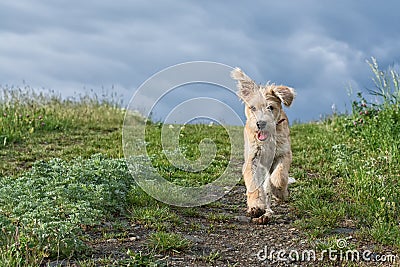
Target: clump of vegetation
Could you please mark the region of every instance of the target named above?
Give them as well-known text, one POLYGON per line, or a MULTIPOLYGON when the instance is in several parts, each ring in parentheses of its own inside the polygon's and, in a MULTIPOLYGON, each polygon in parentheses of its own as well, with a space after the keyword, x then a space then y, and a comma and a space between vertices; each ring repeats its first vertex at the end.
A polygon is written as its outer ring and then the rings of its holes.
POLYGON ((293 127, 293 132, 295 165, 300 166, 313 171, 315 175, 312 179, 300 169, 296 170, 300 176, 304 177, 303 185, 298 187, 299 191, 295 196, 295 204, 303 218, 298 223, 302 226, 311 230, 311 236, 319 237, 336 227, 348 227, 356 229, 364 238, 373 239, 383 244, 395 246, 400 245, 400 186, 399 182, 400 172, 400 137, 400 103, 399 76, 394 70, 384 71, 379 70, 376 60, 372 59, 371 68, 375 76, 376 89, 368 90, 375 99, 369 102, 361 93, 357 93, 357 99, 352 102, 352 114, 335 116, 318 125, 297 125, 293 127), (300 142, 308 142, 306 146, 300 142), (308 159, 301 159, 304 155, 308 159))
POLYGON ((170 233, 162 231, 158 231, 160 232, 155 232, 151 234, 148 241, 149 241, 148 246, 153 250, 159 253, 170 251, 182 251, 189 248, 191 244, 189 240, 186 239, 182 236, 178 234, 170 233))
POLYGON ((126 198, 134 183, 132 178, 127 171, 125 163, 122 159, 108 159, 100 155, 95 155, 87 160, 79 158, 71 162, 55 159, 48 162, 38 161, 31 170, 18 177, 0 177, 0 240, 0 254, 8 256, 3 261, 8 260, 8 257, 21 260, 21 263, 29 263, 33 259, 40 261, 44 258, 63 258, 78 254, 84 253, 87 248, 84 241, 84 229, 89 226, 97 225, 102 219, 123 213, 127 206, 126 198))

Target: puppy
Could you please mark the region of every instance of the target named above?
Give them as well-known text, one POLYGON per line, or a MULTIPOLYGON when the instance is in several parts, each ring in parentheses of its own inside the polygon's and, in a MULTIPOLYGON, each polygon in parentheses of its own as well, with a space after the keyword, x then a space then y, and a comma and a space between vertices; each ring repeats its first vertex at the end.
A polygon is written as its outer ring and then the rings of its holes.
POLYGON ((271 217, 273 213, 271 209, 271 198, 274 197, 279 200, 284 201, 288 199, 288 182, 294 182, 293 178, 289 178, 289 170, 292 159, 289 125, 288 119, 282 107, 282 103, 289 108, 295 97, 295 90, 286 86, 279 86, 272 84, 258 85, 251 79, 239 68, 235 68, 231 73, 231 77, 237 81, 238 95, 245 104, 245 112, 247 120, 244 130, 244 144, 245 142, 244 155, 245 161, 242 171, 247 191, 247 197, 248 215, 253 218, 254 222, 262 224, 267 223, 271 217))

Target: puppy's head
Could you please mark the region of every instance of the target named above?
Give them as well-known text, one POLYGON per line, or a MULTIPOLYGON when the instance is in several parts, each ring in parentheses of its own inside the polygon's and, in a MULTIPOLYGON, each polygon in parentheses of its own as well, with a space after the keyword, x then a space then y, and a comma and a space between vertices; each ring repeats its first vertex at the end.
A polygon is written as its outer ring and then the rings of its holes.
POLYGON ((231 77, 238 82, 238 95, 245 104, 245 112, 247 119, 247 128, 253 132, 255 136, 259 141, 263 141, 267 140, 270 134, 274 132, 277 124, 281 122, 283 113, 282 108, 282 103, 286 106, 290 106, 295 96, 295 92, 292 88, 285 86, 277 86, 272 84, 268 84, 264 86, 258 85, 241 70, 239 68, 235 68, 231 73, 231 77))

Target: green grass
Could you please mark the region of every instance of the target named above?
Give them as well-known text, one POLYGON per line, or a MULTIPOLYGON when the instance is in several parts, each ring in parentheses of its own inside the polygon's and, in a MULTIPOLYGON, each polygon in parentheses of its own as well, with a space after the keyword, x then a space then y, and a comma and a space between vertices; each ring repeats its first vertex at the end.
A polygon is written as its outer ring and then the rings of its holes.
MULTIPOLYGON (((95 96, 64 100, 52 93, 38 94, 29 89, 18 89, 2 87, 0 102, 0 266, 37 266, 49 260, 75 258, 81 266, 138 266, 155 265, 154 254, 188 250, 193 245, 173 230, 184 221, 182 217, 204 218, 211 224, 205 228, 212 232, 215 223, 231 221, 229 215, 212 213, 204 216, 199 208, 172 208, 155 200, 138 187, 128 172, 123 159, 121 134, 124 111, 115 105, 116 101, 102 101, 95 96), (137 252, 130 251, 121 260, 105 257, 96 261, 84 258, 91 253, 92 229, 102 229, 102 238, 123 238, 129 235, 130 224, 142 226, 152 233, 146 237, 144 250, 137 252), (111 221, 111 229, 104 229, 104 221, 111 221), (123 226, 120 219, 126 222, 123 226)), ((296 225, 304 230, 321 248, 332 245, 339 235, 333 233, 333 229, 341 227, 354 229, 353 237, 400 251, 400 182, 400 122, 398 76, 395 72, 380 72, 375 60, 371 65, 378 88, 370 92, 381 99, 380 103, 367 101, 361 93, 353 103, 351 113, 346 115, 333 115, 322 122, 292 125, 291 132, 293 159, 291 175, 299 181, 292 186, 290 203, 298 218, 296 225)), ((159 123, 146 123, 147 149, 153 164, 162 176, 175 184, 197 186, 212 182, 227 168, 230 155, 238 167, 234 175, 240 175, 241 155, 232 154, 227 131, 224 127, 203 125, 167 126, 179 131, 179 150, 163 151, 160 136, 163 125, 159 123), (191 162, 209 163, 204 170, 183 171, 169 162, 167 156, 177 156, 181 152, 191 162), (206 151, 215 156, 210 162, 206 151)), ((187 227, 199 230, 204 227, 198 222, 190 220, 187 227)), ((231 127, 232 132, 239 133, 236 138, 242 138, 240 127, 231 127)), ((219 255, 210 255, 207 261, 213 262, 219 255)), ((217 208, 219 202, 208 206, 217 208)))
POLYGON ((163 230, 168 229, 170 225, 175 225, 180 222, 180 218, 167 206, 159 204, 160 205, 151 206, 151 205, 144 207, 136 207, 132 210, 131 215, 132 220, 136 223, 138 223, 150 228, 158 230, 163 230))
POLYGON ((173 183, 182 186, 201 186, 212 182, 222 175, 228 165, 230 159, 231 149, 228 133, 224 128, 219 126, 197 125, 186 125, 182 127, 179 125, 171 125, 171 127, 178 128, 175 135, 179 137, 179 150, 173 145, 168 152, 165 147, 168 140, 162 139, 161 135, 163 124, 159 123, 155 124, 148 122, 146 129, 147 152, 152 161, 152 164, 164 178, 173 183), (205 144, 211 144, 211 148, 202 153, 200 149, 202 142, 205 144), (183 157, 188 160, 187 166, 179 160, 181 152, 183 157), (174 157, 179 157, 175 164, 172 164, 170 159, 174 157), (215 152, 215 156, 209 159, 215 152), (212 149, 215 144, 215 151, 212 149), (170 158, 166 156, 170 154, 170 158))
MULTIPOLYGON (((292 133, 294 161, 293 175, 300 178, 293 196, 295 206, 301 219, 298 224, 309 231, 312 237, 322 237, 334 228, 349 225, 359 230, 361 237, 367 239, 372 239, 382 244, 399 248, 400 240, 400 229, 399 225, 400 217, 400 187, 399 183, 400 173, 400 137, 400 108, 398 99, 392 99, 400 93, 397 86, 388 87, 389 82, 388 77, 384 72, 377 70, 378 66, 372 63, 373 72, 380 75, 377 79, 385 79, 386 88, 378 88, 375 95, 383 97, 380 103, 369 103, 359 92, 358 99, 353 102, 352 114, 348 115, 333 116, 321 123, 296 125, 292 126, 292 133)), ((392 84, 398 85, 397 75, 391 72, 392 84)))
POLYGON ((191 242, 180 235, 178 234, 165 232, 163 231, 159 231, 153 233, 149 236, 148 243, 149 248, 154 251, 158 253, 161 253, 169 251, 182 251, 189 248, 191 246, 191 242))
POLYGON ((82 96, 77 99, 65 100, 51 92, 38 94, 29 88, 14 88, 2 87, 0 93, 0 175, 17 175, 33 165, 34 161, 59 157, 65 159, 72 159, 78 156, 87 158, 96 153, 100 153, 117 158, 123 157, 121 142, 121 134, 124 111, 116 106, 117 101, 113 100, 114 95, 110 94, 111 101, 100 101, 96 95, 82 96))

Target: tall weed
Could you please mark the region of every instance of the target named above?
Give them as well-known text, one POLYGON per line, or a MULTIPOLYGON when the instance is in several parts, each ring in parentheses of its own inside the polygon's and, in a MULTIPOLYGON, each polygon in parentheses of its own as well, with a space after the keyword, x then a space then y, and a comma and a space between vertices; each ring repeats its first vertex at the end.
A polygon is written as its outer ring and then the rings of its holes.
POLYGON ((360 93, 356 94, 358 99, 352 102, 352 115, 338 117, 336 123, 336 130, 345 134, 348 141, 344 148, 348 151, 358 151, 345 158, 344 164, 338 166, 345 183, 345 189, 342 193, 348 199, 352 199, 353 206, 350 210, 360 223, 361 227, 373 237, 384 244, 400 245, 400 186, 399 182, 400 174, 400 102, 399 75, 393 68, 385 71, 379 69, 376 59, 372 58, 372 62, 368 62, 374 75, 375 88, 367 91, 374 97, 374 101, 369 101, 360 93), (387 234, 382 235, 382 224, 387 228, 387 234))
POLYGON ((93 122, 99 121, 99 115, 104 126, 99 125, 98 127, 103 127, 109 124, 117 125, 122 122, 115 122, 115 111, 124 112, 120 108, 120 104, 116 99, 115 92, 108 96, 104 93, 101 99, 94 93, 72 98, 63 98, 59 95, 53 92, 45 92, 36 90, 28 86, 22 87, 18 87, 0 86, 0 146, 4 146, 8 144, 21 141, 26 138, 29 138, 38 133, 56 131, 65 131, 72 128, 82 127, 86 125, 93 125, 93 122))

